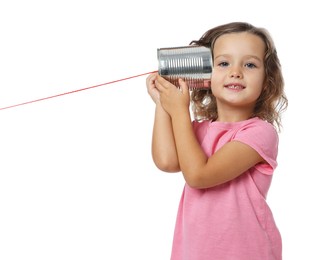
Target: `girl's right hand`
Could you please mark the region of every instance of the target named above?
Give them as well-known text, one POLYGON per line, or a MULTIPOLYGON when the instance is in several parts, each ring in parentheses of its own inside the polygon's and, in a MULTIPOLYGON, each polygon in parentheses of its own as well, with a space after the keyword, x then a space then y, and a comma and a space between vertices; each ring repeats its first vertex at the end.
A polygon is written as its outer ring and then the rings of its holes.
POLYGON ((157 104, 161 102, 159 100, 160 98, 160 97, 158 89, 156 88, 155 81, 158 73, 157 72, 149 75, 146 80, 146 84, 148 93, 151 97, 153 101, 157 104))

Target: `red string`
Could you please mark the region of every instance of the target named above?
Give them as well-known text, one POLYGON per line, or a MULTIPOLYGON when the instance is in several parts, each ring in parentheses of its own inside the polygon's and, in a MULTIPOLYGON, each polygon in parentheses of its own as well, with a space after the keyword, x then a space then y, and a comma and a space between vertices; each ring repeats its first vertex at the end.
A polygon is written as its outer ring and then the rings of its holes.
POLYGON ((72 91, 59 94, 47 97, 34 100, 17 104, 4 107, 0 108, 0 110, 3 110, 15 107, 29 104, 45 100, 62 96, 78 92, 94 88, 106 85, 111 84, 122 81, 138 77, 153 73, 158 72, 156 71, 151 71, 153 72, 149 72, 137 75, 124 78, 101 84, 93 86, 80 89, 72 91))

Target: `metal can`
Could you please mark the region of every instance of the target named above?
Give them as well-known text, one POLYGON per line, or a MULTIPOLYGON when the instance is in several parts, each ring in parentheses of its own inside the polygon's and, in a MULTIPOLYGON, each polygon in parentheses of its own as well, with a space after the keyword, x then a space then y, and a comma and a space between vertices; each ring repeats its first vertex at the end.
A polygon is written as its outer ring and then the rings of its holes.
POLYGON ((213 65, 211 49, 203 46, 194 46, 173 47, 169 48, 157 48, 158 64, 158 73, 167 80, 178 87, 179 87, 178 79, 181 78, 186 81, 190 89, 206 89, 210 88, 211 84, 211 77, 213 65))

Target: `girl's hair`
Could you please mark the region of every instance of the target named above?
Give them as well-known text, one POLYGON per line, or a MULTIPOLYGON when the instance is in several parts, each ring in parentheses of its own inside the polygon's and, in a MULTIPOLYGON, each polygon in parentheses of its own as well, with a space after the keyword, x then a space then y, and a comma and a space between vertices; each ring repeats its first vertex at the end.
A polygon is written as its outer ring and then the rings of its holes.
MULTIPOLYGON (((256 35, 262 39, 266 47, 264 59, 265 75, 265 80, 266 86, 263 90, 256 103, 252 117, 256 116, 267 121, 275 126, 280 130, 281 126, 281 113, 287 108, 288 102, 287 98, 284 92, 284 82, 281 69, 281 65, 277 55, 276 49, 272 39, 267 30, 263 28, 258 28, 250 24, 241 22, 234 22, 215 27, 207 31, 199 40, 194 40, 189 44, 203 46, 210 48, 213 56, 214 43, 220 36, 231 33, 247 32, 256 35)), ((211 89, 194 89, 191 94, 193 114, 196 120, 215 120, 218 118, 218 114, 216 100, 212 93, 211 89)))

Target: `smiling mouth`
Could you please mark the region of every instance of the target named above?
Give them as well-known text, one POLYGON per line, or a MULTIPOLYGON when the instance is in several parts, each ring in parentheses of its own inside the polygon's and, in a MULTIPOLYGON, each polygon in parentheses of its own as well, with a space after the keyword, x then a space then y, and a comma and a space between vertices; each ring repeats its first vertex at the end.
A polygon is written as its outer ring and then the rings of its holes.
POLYGON ((226 88, 233 90, 242 90, 246 88, 245 86, 238 84, 227 84, 229 85, 225 85, 225 89, 226 88))

